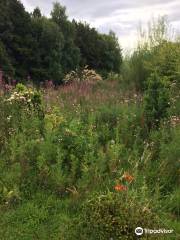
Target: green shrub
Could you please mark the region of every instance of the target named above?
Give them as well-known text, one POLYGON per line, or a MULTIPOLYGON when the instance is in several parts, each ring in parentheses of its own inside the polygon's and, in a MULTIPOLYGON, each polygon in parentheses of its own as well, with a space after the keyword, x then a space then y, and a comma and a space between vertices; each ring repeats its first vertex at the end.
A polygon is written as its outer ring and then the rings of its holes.
POLYGON ((79 226, 79 235, 85 237, 81 239, 85 239, 122 239, 135 239, 135 235, 134 231, 137 226, 145 227, 152 229, 158 226, 158 219, 154 213, 146 205, 146 204, 141 202, 137 199, 129 195, 125 192, 121 192, 117 193, 113 192, 108 192, 104 194, 96 194, 86 201, 83 207, 82 212, 82 217, 80 220, 81 222, 79 226))
MULTIPOLYGON (((36 189, 37 185, 37 167, 36 160, 39 153, 39 149, 40 143, 43 138, 44 131, 43 108, 42 104, 41 95, 37 90, 30 89, 25 86, 21 84, 17 84, 16 88, 10 93, 10 96, 5 96, 4 99, 1 99, 0 106, 0 111, 2 115, 3 123, 0 123, 2 127, 0 131, 0 140, 3 144, 1 146, 0 156, 4 161, 0 161, 0 169, 3 181, 3 188, 7 189, 7 194, 3 193, 4 197, 1 198, 6 200, 6 195, 10 193, 12 199, 17 196, 17 200, 20 193, 25 193, 29 195, 36 189)), ((11 201, 7 201, 10 203, 11 201)))
POLYGON ((0 226, 1 224, 0 233, 1 239, 6 240, 18 240, 16 239, 30 240, 34 239, 49 240, 49 239, 54 240, 60 239, 64 240, 69 239, 65 237, 70 233, 68 228, 70 221, 72 221, 73 217, 74 216, 70 217, 71 213, 68 208, 70 201, 63 201, 52 195, 48 195, 47 193, 39 191, 37 194, 33 194, 31 200, 23 200, 23 202, 15 208, 5 209, 0 209, 0 213, 4 216, 0 220, 0 226))
POLYGON ((170 106, 170 96, 168 80, 166 77, 162 77, 164 78, 158 76, 157 73, 153 73, 148 80, 148 84, 147 89, 145 92, 144 101, 144 111, 145 121, 147 125, 148 129, 155 128, 153 127, 158 127, 161 121, 162 120, 168 117, 168 110, 170 106))

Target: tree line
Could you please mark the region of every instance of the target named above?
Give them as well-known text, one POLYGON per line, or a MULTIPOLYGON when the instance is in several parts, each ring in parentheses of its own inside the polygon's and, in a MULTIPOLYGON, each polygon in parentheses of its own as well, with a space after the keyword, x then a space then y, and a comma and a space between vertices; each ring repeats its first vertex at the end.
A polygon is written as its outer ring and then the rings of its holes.
POLYGON ((41 14, 41 11, 37 6, 32 13, 28 13, 21 2, 17 0, 0 0, 0 67, 3 71, 6 78, 12 78, 18 80, 23 80, 30 79, 37 83, 48 80, 52 80, 55 84, 60 84, 65 75, 69 72, 76 69, 80 69, 87 65, 103 75, 105 75, 109 72, 119 73, 122 60, 121 48, 120 48, 117 37, 115 35, 111 30, 109 34, 100 34, 97 30, 86 23, 78 22, 74 20, 70 21, 66 13, 66 8, 57 2, 53 4, 53 8, 51 12, 50 17, 46 17, 41 14))

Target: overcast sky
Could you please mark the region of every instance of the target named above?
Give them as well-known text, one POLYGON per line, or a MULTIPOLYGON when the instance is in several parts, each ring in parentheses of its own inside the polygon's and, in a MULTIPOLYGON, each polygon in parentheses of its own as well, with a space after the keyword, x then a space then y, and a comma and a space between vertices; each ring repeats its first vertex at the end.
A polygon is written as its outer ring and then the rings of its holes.
MULTIPOLYGON (((166 15, 168 16, 169 21, 175 29, 180 30, 180 0, 98 0, 61 0, 60 3, 66 6, 68 15, 70 19, 75 19, 88 22, 91 26, 96 27, 99 31, 103 32, 108 33, 111 28, 119 38, 120 43, 123 48, 128 49, 132 48, 136 41, 137 33, 137 29, 140 23, 143 25, 149 21, 151 17, 155 18, 159 16, 166 15)), ((49 16, 52 9, 52 4, 53 0, 21 0, 27 10, 30 12, 38 5, 44 15, 49 16)))

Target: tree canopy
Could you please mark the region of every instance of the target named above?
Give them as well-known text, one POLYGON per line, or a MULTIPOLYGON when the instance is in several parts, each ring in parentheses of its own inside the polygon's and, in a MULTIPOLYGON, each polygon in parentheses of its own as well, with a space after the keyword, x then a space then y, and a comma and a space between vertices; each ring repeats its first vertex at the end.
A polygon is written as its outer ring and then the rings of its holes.
POLYGON ((0 3, 0 68, 5 72, 3 74, 21 81, 25 81, 29 77, 37 83, 47 80, 51 80, 56 83, 61 83, 64 75, 73 70, 84 67, 86 64, 100 73, 114 72, 119 73, 122 60, 121 50, 117 39, 114 33, 110 32, 109 34, 101 34, 95 29, 89 26, 88 24, 69 20, 66 12, 66 8, 57 2, 53 4, 53 8, 50 17, 42 16, 41 11, 37 6, 32 13, 28 13, 21 2, 17 0, 2 0, 0 3))

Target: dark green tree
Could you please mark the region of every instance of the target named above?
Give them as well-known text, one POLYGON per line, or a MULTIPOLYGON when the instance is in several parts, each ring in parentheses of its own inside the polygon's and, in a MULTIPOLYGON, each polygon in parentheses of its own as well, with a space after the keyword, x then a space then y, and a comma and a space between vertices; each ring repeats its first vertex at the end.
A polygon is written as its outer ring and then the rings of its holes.
POLYGON ((59 28, 56 23, 51 20, 44 17, 39 18, 33 18, 32 21, 33 51, 31 58, 31 69, 30 73, 31 73, 33 79, 37 82, 48 80, 52 80, 56 83, 60 83, 62 79, 63 70, 61 65, 62 59, 62 51, 64 44, 64 39, 62 34, 59 28))
POLYGON ((162 120, 168 117, 168 109, 170 105, 170 84, 169 86, 167 77, 161 77, 155 72, 150 75, 147 81, 148 84, 147 89, 145 92, 144 101, 144 111, 145 121, 149 130, 153 128, 154 128, 158 127, 161 121, 162 120))
POLYGON ((33 12, 32 15, 35 19, 37 17, 38 18, 42 17, 41 11, 40 11, 39 7, 36 7, 33 12))
POLYGON ((30 16, 25 10, 21 2, 17 0, 1 0, 0 3, 0 40, 4 45, 6 49, 9 60, 15 70, 15 77, 24 78, 28 75, 30 66, 28 60, 31 53, 30 49, 31 43, 31 38, 30 33, 31 25, 30 16))
POLYGON ((110 31, 109 35, 103 35, 101 36, 102 40, 101 54, 101 63, 99 67, 105 71, 110 72, 120 73, 120 69, 122 62, 122 57, 121 50, 119 45, 118 40, 114 32, 110 31))
POLYGON ((58 3, 54 3, 53 9, 51 13, 51 18, 43 17, 39 8, 37 6, 31 14, 26 12, 21 2, 17 0, 0 0, 0 54, 1 68, 3 68, 7 75, 12 75, 17 79, 26 81, 27 77, 31 75, 31 79, 38 83, 47 80, 52 80, 57 83, 61 82, 65 74, 80 67, 87 65, 101 73, 115 72, 119 73, 122 60, 121 52, 116 35, 112 32, 108 35, 98 33, 96 29, 92 28, 87 24, 79 23, 69 21, 66 12, 66 8, 58 3))
POLYGON ((52 20, 59 26, 59 28, 63 35, 64 39, 64 46, 62 50, 62 59, 63 59, 61 63, 63 68, 64 74, 72 70, 76 69, 79 65, 80 57, 80 53, 79 49, 75 44, 75 28, 73 24, 69 21, 67 16, 66 13, 66 8, 58 3, 54 3, 52 12, 51 13, 52 20))
POLYGON ((120 72, 120 68, 122 61, 122 56, 120 47, 117 39, 114 33, 112 32, 111 31, 109 35, 103 34, 98 33, 96 29, 95 28, 91 28, 87 23, 84 23, 73 21, 73 23, 76 27, 76 44, 79 48, 81 53, 81 66, 87 65, 96 70, 102 73, 107 72, 115 72, 119 73, 120 72))
POLYGON ((95 69, 97 69, 99 64, 99 55, 100 47, 99 49, 100 43, 100 39, 96 30, 95 29, 90 27, 89 24, 85 23, 81 23, 81 22, 78 23, 74 21, 73 22, 76 28, 76 37, 75 41, 77 46, 79 47, 81 55, 81 66, 88 65, 92 68, 95 69))
POLYGON ((61 5, 60 3, 56 2, 53 5, 53 9, 51 13, 51 16, 54 22, 55 22, 60 26, 63 28, 65 26, 63 25, 68 19, 68 18, 66 14, 66 7, 61 5))
POLYGON ((12 65, 11 64, 9 57, 5 48, 4 44, 0 41, 0 67, 1 69, 4 73, 4 75, 11 76, 13 76, 14 72, 14 69, 12 65))

